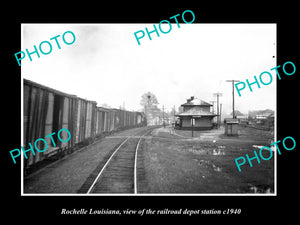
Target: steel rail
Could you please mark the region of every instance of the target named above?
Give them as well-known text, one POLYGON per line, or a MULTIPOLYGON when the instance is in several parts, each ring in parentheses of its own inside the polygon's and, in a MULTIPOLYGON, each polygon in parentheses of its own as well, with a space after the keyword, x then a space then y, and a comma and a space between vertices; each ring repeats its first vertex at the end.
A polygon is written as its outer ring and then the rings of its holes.
POLYGON ((101 170, 95 179, 91 186, 87 192, 88 195, 91 192, 99 178, 102 174, 105 169, 109 163, 111 159, 112 159, 115 154, 122 146, 130 137, 129 137, 125 139, 118 147, 113 153, 102 168, 101 170))
MULTIPOLYGON (((104 165, 99 173, 90 187, 87 192, 87 194, 90 194, 93 190, 95 185, 102 174, 105 170, 106 168, 109 164, 111 160, 114 156, 119 150, 131 137, 132 136, 129 136, 121 143, 109 158, 104 165)), ((144 134, 139 137, 139 140, 136 146, 135 152, 134 163, 134 194, 137 194, 137 156, 138 150, 140 143, 140 142, 145 135, 149 133, 149 130, 147 130, 145 134, 144 134)), ((133 137, 135 137, 134 135, 133 137)))

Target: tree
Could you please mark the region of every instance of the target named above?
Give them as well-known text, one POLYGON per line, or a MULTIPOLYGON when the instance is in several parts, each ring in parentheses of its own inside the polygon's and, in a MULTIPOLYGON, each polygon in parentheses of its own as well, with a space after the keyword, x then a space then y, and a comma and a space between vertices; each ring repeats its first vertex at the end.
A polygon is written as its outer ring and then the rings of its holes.
POLYGON ((141 96, 142 98, 140 102, 140 105, 143 106, 145 114, 146 114, 147 122, 149 125, 153 125, 156 124, 160 117, 160 113, 161 111, 158 107, 157 105, 159 104, 157 99, 155 95, 153 93, 149 92, 148 92, 146 93, 145 93, 141 96))
POLYGON ((159 104, 157 99, 155 95, 153 93, 149 92, 145 93, 142 96, 142 98, 140 102, 140 105, 144 107, 149 107, 150 109, 152 105, 153 106, 159 104))

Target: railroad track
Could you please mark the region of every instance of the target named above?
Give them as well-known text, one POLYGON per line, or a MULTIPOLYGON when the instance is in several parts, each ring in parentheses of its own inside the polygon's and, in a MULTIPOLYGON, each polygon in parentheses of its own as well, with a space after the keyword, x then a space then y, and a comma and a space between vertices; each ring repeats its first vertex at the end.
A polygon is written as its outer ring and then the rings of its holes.
POLYGON ((151 132, 155 128, 147 128, 147 129, 132 136, 129 136, 113 149, 107 158, 103 160, 91 175, 86 181, 84 185, 80 188, 79 193, 85 193, 89 194, 94 193, 105 193, 110 194, 117 193, 136 194, 138 193, 137 186, 138 181, 137 178, 137 158, 138 152, 142 139, 151 132))

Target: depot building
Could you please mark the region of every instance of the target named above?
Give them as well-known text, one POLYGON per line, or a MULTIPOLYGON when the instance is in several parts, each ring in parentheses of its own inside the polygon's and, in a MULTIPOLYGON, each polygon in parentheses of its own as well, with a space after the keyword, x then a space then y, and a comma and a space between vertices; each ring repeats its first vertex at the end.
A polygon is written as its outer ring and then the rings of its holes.
POLYGON ((212 129, 213 127, 213 118, 218 115, 213 113, 210 110, 213 105, 192 96, 191 98, 187 99, 187 102, 181 105, 182 111, 182 112, 176 115, 179 119, 177 124, 177 128, 179 129, 188 130, 203 130, 212 129))

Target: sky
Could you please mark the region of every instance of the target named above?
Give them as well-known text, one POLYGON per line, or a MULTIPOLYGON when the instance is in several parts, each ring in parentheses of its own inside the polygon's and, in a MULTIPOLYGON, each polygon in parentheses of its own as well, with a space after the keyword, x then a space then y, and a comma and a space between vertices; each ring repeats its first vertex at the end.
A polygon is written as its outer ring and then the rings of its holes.
MULTIPOLYGON (((142 30, 153 30, 153 24, 22 24, 21 51, 34 51, 33 44, 38 48, 42 41, 49 41, 52 45, 52 52, 47 55, 40 54, 40 58, 35 54, 31 54, 32 62, 27 56, 22 60, 21 73, 22 77, 69 94, 73 94, 86 99, 96 101, 99 105, 106 104, 114 108, 118 108, 124 104, 127 110, 141 110, 140 100, 142 95, 149 91, 156 95, 160 108, 164 107, 168 111, 175 106, 177 108, 189 98, 193 96, 208 102, 217 100, 213 93, 221 93, 222 112, 229 114, 232 110, 232 84, 225 80, 254 81, 254 76, 258 76, 264 71, 270 72, 273 76, 273 82, 269 85, 261 85, 260 89, 253 85, 253 92, 249 91, 248 87, 242 91, 240 97, 235 93, 235 109, 245 113, 251 110, 276 109, 276 78, 275 71, 269 70, 276 66, 276 24, 203 24, 197 23, 185 24, 181 21, 180 28, 173 22, 171 31, 166 34, 159 32, 159 38, 155 32, 151 34, 152 40, 146 36, 140 40, 139 46, 133 33, 142 30), (67 31, 71 31, 75 34, 76 40, 72 45, 66 45, 62 39, 62 35, 67 31), (58 49, 55 40, 49 40, 56 35, 62 49, 58 49)), ((65 35, 67 41, 72 41, 71 35, 65 35)), ((47 52, 47 44, 43 44, 43 49, 47 52)), ((162 27, 164 31, 169 27, 162 27)), ((265 77, 265 83, 269 78, 265 77)))

